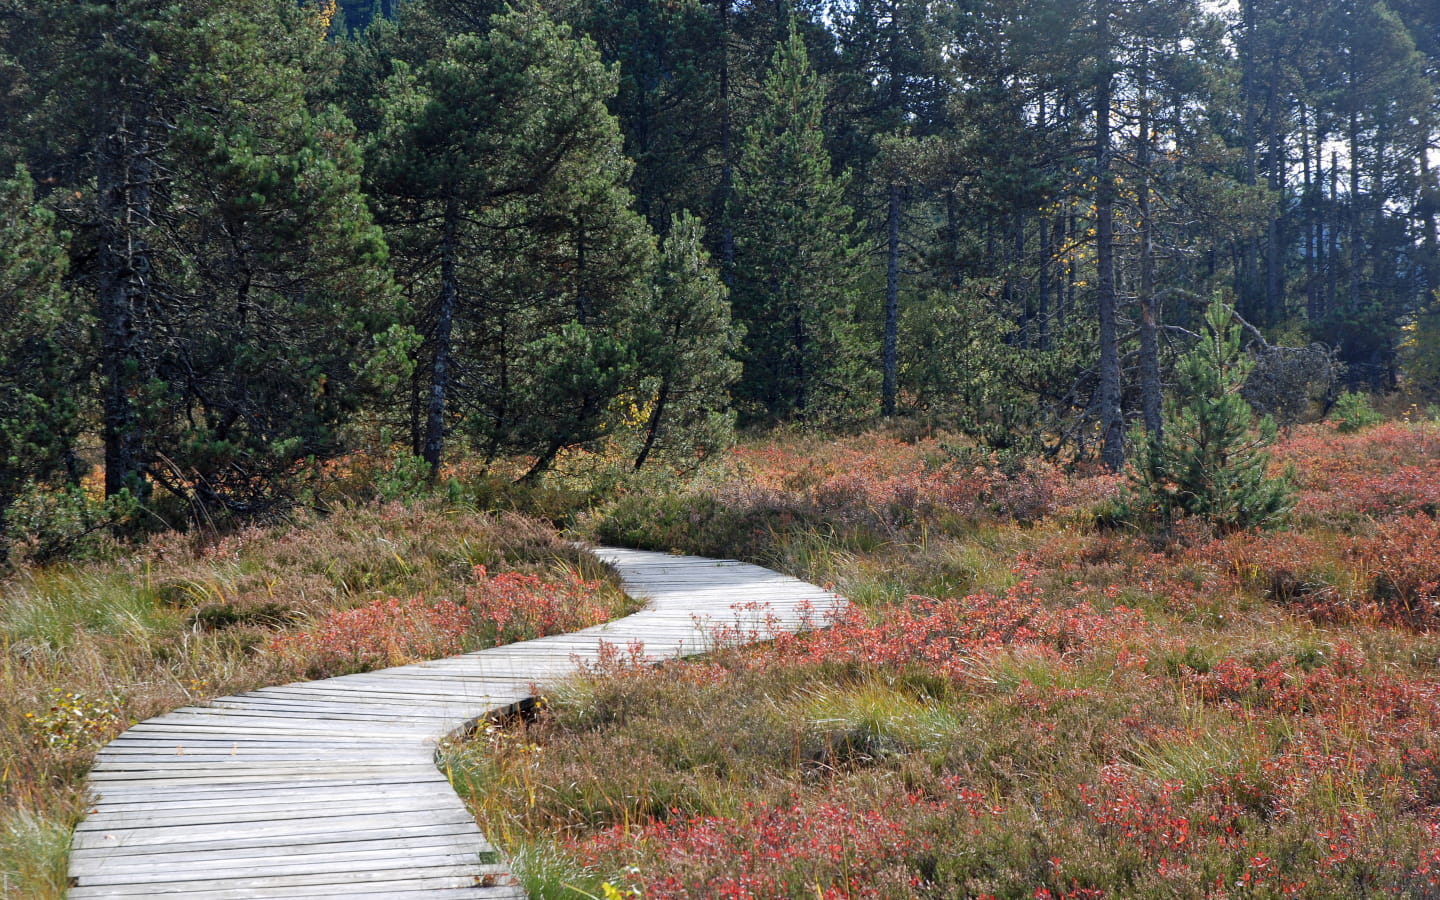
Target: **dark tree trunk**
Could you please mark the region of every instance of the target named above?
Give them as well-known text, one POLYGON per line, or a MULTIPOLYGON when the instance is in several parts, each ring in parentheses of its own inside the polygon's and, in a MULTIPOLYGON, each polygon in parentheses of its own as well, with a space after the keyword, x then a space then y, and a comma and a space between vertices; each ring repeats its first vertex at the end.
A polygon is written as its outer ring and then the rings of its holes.
POLYGON ((1064 328, 1067 316, 1075 309, 1075 297, 1077 282, 1077 263, 1073 249, 1077 238, 1078 224, 1073 201, 1067 201, 1063 220, 1065 241, 1067 248, 1067 258, 1065 270, 1065 285, 1063 295, 1057 314, 1057 325, 1064 328))
MULTIPOLYGON (((1163 438, 1162 395, 1158 347, 1158 314, 1155 291, 1154 233, 1150 191, 1151 139, 1151 113, 1147 85, 1142 83, 1139 129, 1140 137, 1136 158, 1139 180, 1137 187, 1140 222, 1140 271, 1139 275, 1140 349, 1140 370, 1143 420, 1146 431, 1157 445, 1163 438)), ((1149 63, 1147 58, 1142 61, 1142 78, 1149 63)))
POLYGON ((152 296, 152 271, 150 250, 144 232, 150 221, 154 171, 149 102, 142 89, 127 83, 122 75, 114 93, 115 102, 101 114, 107 118, 96 151, 96 180, 98 212, 98 307, 101 342, 102 407, 106 497, 110 497, 127 488, 143 493, 147 490, 145 433, 140 411, 132 404, 132 395, 143 379, 143 316, 152 296))
POLYGON ((1052 271, 1052 251, 1050 239, 1050 222, 1047 216, 1041 214, 1038 225, 1039 254, 1038 289, 1038 348, 1043 351, 1049 349, 1050 302, 1052 271))
POLYGON ((882 357, 882 415, 893 416, 896 410, 897 376, 898 311, 901 199, 901 187, 893 180, 889 185, 887 227, 887 271, 884 330, 882 357))
MULTIPOLYGON (((1099 410, 1102 429, 1102 458, 1109 471, 1118 472, 1124 468, 1126 456, 1124 420, 1121 405, 1121 378, 1119 357, 1113 236, 1113 217, 1115 193, 1111 163, 1112 152, 1111 117, 1113 76, 1106 68, 1096 85, 1096 171, 1097 181, 1096 204, 1097 307, 1099 327, 1099 410)), ((1102 6, 1101 39, 1108 53, 1108 6, 1102 6)))
POLYGON ((1319 234, 1317 229, 1318 179, 1318 165, 1313 163, 1310 151, 1311 141, 1307 119, 1307 106, 1302 103, 1299 109, 1299 126, 1301 141, 1303 203, 1302 208, 1304 239, 1306 310, 1306 318, 1313 323, 1321 318, 1321 298, 1319 286, 1319 234))
POLYGON ((633 469, 639 471, 647 460, 658 437, 666 408, 670 389, 670 382, 667 377, 661 384, 655 403, 647 423, 644 442, 633 464, 633 469))
MULTIPOLYGON (((1241 70, 1243 102, 1243 140, 1245 148, 1245 183, 1250 186, 1258 185, 1258 148, 1259 140, 1257 118, 1258 77, 1255 70, 1256 16, 1254 0, 1244 0, 1242 14, 1241 70)), ((1237 302, 1243 316, 1252 321, 1263 321, 1262 311, 1258 308, 1257 297, 1259 281, 1260 236, 1256 228, 1250 227, 1239 247, 1240 254, 1235 273, 1237 302)))
MULTIPOLYGON (((1281 215, 1282 203, 1277 199, 1276 206, 1272 207, 1267 224, 1265 303, 1265 322, 1272 325, 1278 323, 1284 316, 1283 240, 1281 215)), ((1279 91, 1279 58, 1277 53, 1273 58, 1267 95, 1267 119, 1268 187, 1279 199, 1284 189, 1283 144, 1280 130, 1279 91)))
POLYGON ((1349 128, 1348 141, 1350 157, 1350 188, 1348 224, 1348 272, 1349 292, 1346 309, 1352 311, 1361 309, 1360 284, 1363 261, 1360 237, 1360 159, 1358 155, 1360 150, 1360 141, 1358 113, 1352 109, 1349 118, 1349 128))
POLYGON ((1421 224, 1422 242, 1421 273, 1422 295, 1418 301, 1423 305, 1432 299, 1433 292, 1440 287, 1440 242, 1437 238, 1437 216, 1440 212, 1440 184, 1428 159, 1430 131, 1428 127, 1421 131, 1421 146, 1418 151, 1420 179, 1419 200, 1415 213, 1421 224))
MULTIPOLYGON (((1014 221, 1013 244, 1011 273, 1018 271, 1025 258, 1025 218, 1023 213, 1016 213, 1014 221)), ((1028 290, 1022 290, 1023 294, 1020 313, 1020 326, 1021 346, 1028 349, 1032 346, 1033 336, 1032 332, 1034 314, 1031 302, 1031 296, 1028 290)), ((1013 274, 1007 277, 1013 278, 1013 274)))
MULTIPOLYGON (((1049 222, 1048 216, 1042 211, 1038 218, 1038 234, 1039 248, 1037 314, 1037 346, 1042 351, 1048 349, 1049 337, 1049 314, 1050 274, 1051 270, 1049 222)), ((1046 96, 1042 93, 1039 99, 1038 125, 1042 132, 1047 126, 1046 96)))
POLYGON ((458 254, 458 232, 460 213, 458 198, 452 195, 446 203, 441 244, 441 282, 435 317, 430 385, 426 414, 425 435, 422 457, 429 467, 429 477, 432 483, 437 479, 443 455, 444 433, 444 421, 450 377, 449 368, 454 316, 458 300, 457 258, 458 254))
POLYGON ((1326 299, 1327 309, 1332 315, 1336 309, 1338 284, 1339 248, 1338 243, 1339 224, 1338 183, 1338 152, 1332 151, 1330 175, 1331 216, 1328 231, 1329 238, 1327 252, 1327 282, 1326 299))

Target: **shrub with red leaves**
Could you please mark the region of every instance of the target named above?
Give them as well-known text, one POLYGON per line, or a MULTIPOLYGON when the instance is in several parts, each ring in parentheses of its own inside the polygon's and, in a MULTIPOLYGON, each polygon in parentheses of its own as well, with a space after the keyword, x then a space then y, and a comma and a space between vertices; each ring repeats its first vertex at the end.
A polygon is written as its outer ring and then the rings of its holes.
POLYGON ((881 668, 919 664, 957 680, 969 680, 979 657, 1003 647, 1030 646, 1059 657, 1075 654, 1095 644, 1118 644, 1144 623, 1141 613, 1119 605, 1104 613, 1085 601, 1066 607, 1047 606, 1030 567, 1021 567, 1019 581, 1002 594, 982 592, 959 598, 908 597, 907 602, 875 618, 853 607, 829 628, 779 637, 765 658, 789 664, 849 660, 881 668))
POLYGON ((874 898, 883 896, 875 884, 878 874, 924 848, 908 832, 896 809, 853 808, 841 802, 825 802, 811 807, 746 804, 742 816, 700 816, 650 821, 638 826, 615 826, 569 843, 576 857, 592 865, 617 856, 644 856, 647 865, 632 876, 643 897, 653 900, 701 900, 706 897, 745 900, 791 896, 790 886, 804 885, 810 898, 874 898))
POLYGON ((463 635, 471 628, 470 618, 462 608, 447 600, 427 602, 421 597, 406 601, 390 598, 374 601, 357 608, 331 613, 310 629, 276 635, 271 642, 272 651, 301 663, 311 672, 322 673, 362 670, 460 653, 463 635))
POLYGON ((1375 537, 1358 542, 1355 554, 1369 580, 1373 599, 1382 611, 1408 624, 1431 628, 1440 623, 1440 522, 1428 515, 1407 515, 1383 523, 1375 537))
POLYGON ((1440 428, 1434 423, 1389 422, 1354 434, 1343 434, 1324 424, 1301 427, 1274 448, 1275 466, 1293 465, 1299 477, 1298 511, 1302 516, 1323 520, 1343 521, 1358 516, 1383 517, 1416 513, 1434 514, 1440 510, 1440 428))
POLYGON ((562 581, 546 581, 534 575, 511 572, 490 575, 483 565, 474 568, 474 583, 467 589, 464 603, 488 644, 497 645, 577 630, 605 622, 615 615, 614 596, 607 604, 601 583, 584 580, 571 571, 562 581))
POLYGON ((271 651, 291 660, 313 677, 365 670, 451 655, 480 646, 492 646, 577 630, 609 620, 621 611, 624 595, 568 571, 558 582, 512 571, 491 576, 484 566, 476 566, 462 602, 388 599, 378 600, 357 608, 331 613, 310 628, 276 635, 270 642, 271 651))

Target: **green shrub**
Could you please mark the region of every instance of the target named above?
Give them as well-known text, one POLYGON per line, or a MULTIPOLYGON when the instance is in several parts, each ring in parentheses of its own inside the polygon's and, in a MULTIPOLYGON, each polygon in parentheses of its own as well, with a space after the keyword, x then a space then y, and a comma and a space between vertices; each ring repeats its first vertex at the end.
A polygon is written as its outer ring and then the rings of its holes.
POLYGON ((1353 433, 1379 423, 1384 417, 1374 409, 1368 394, 1347 391, 1340 394, 1331 410, 1329 418, 1341 433, 1353 433))
POLYGON ((1288 512, 1292 501, 1289 479, 1270 475, 1268 447, 1274 443, 1277 428, 1268 416, 1258 420, 1241 392, 1252 364, 1241 348, 1241 331, 1227 306, 1217 299, 1207 308, 1201 341, 1178 361, 1176 368, 1176 391, 1167 406, 1163 438, 1151 435, 1145 444, 1135 478, 1142 503, 1168 526, 1178 514, 1199 516, 1225 532, 1275 524, 1288 512))

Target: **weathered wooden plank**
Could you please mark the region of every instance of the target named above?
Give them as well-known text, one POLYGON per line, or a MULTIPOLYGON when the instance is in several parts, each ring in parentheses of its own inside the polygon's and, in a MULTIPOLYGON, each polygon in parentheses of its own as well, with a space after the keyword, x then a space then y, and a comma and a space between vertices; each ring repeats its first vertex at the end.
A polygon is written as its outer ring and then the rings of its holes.
POLYGON ((449 852, 461 852, 476 858, 484 857, 486 845, 473 828, 465 829, 459 826, 430 826, 419 828, 406 826, 387 829, 370 829, 352 834, 318 833, 290 836, 282 840, 274 834, 215 838, 199 841, 179 842, 173 845, 126 844, 115 841, 94 849, 105 858, 104 872, 114 871, 117 865, 138 869, 147 866, 187 866, 241 860, 266 860, 287 857, 319 859, 345 855, 405 854, 418 848, 449 852))
POLYGON ((316 695, 308 699, 279 699, 263 697, 253 697, 216 700, 211 707, 218 709, 232 709, 286 715, 298 713, 318 717, 345 717, 357 715, 368 715, 377 720, 414 720, 418 722, 451 718, 462 704, 448 704, 449 710, 438 704, 427 704, 427 708, 418 709, 401 704, 366 703, 336 698, 325 699, 323 695, 316 695))
MULTIPOLYGON (((465 809, 452 792, 450 797, 390 798, 379 801, 354 800, 341 803, 296 803, 284 808, 284 821, 291 822, 318 819, 334 822, 342 818, 366 822, 370 816, 427 815, 432 812, 451 812, 465 809)), ((228 805, 223 806, 162 810, 136 810, 117 812, 110 832, 163 827, 262 823, 270 825, 277 821, 276 808, 272 806, 246 808, 228 805)))
MULTIPOLYGON (((418 896, 441 898, 470 898, 474 900, 518 900, 525 895, 516 888, 505 886, 480 886, 475 875, 442 877, 374 880, 337 885, 324 884, 293 886, 269 884, 259 888, 245 886, 233 887, 211 887, 203 892, 203 896, 212 900, 251 900, 261 897, 271 900, 288 900, 292 898, 328 897, 407 898, 418 896)), ((67 896, 73 900, 91 900, 95 898, 143 898, 181 894, 196 896, 202 894, 192 886, 169 890, 148 885, 91 888, 72 888, 67 896)))
MULTIPOLYGON (((244 776, 222 782, 186 782, 169 785, 155 784, 140 779, 130 786, 118 779, 97 788, 96 792, 105 805, 138 802, 182 802, 212 798, 218 801, 252 799, 275 795, 275 789, 271 783, 254 780, 254 776, 244 776)), ((399 795, 422 789, 426 785, 448 785, 444 774, 437 770, 432 761, 430 765, 416 763, 410 767, 388 771, 348 773, 342 778, 333 773, 311 776, 289 783, 288 788, 281 796, 294 796, 303 801, 308 796, 322 796, 333 793, 340 796, 352 791, 372 790, 377 796, 392 793, 399 795)))
MULTIPOLYGON (((453 876, 461 879, 470 878, 475 886, 478 866, 467 864, 418 867, 385 871, 327 872, 268 876, 254 875, 225 879, 167 881, 162 883, 129 881, 111 884, 140 884, 150 889, 152 895, 160 896, 179 893, 213 896, 213 892, 219 890, 250 890, 252 897, 271 897, 275 889, 341 885, 350 885, 387 881, 395 885, 413 884, 433 879, 453 876)), ((92 887, 83 878, 76 887, 92 887)), ((102 888, 107 885, 103 883, 92 886, 102 888)))
MULTIPOLYGON (((84 842, 77 841, 77 846, 89 851, 102 861, 124 855, 143 854, 156 857, 174 852, 191 853, 206 853, 236 849, 283 848, 305 842, 326 842, 338 840, 333 832, 327 830, 297 833, 269 833, 228 835, 199 839, 162 842, 127 842, 123 834, 107 836, 103 834, 84 836, 84 842)), ((412 839, 446 835, 470 840, 479 848, 478 830, 473 820, 451 825, 436 825, 428 822, 421 825, 399 825, 391 827, 369 827, 346 833, 342 838, 347 841, 383 841, 412 839)))
POLYGON ((356 855, 372 854, 378 851, 399 853, 409 850, 442 847, 462 846, 474 854, 473 833, 455 830, 430 832, 406 836, 361 834, 357 838, 347 835, 340 839, 330 836, 316 836, 291 840, 287 843, 211 842, 202 847, 194 843, 167 847, 137 847, 115 846, 108 855, 110 864, 127 865, 127 857, 142 855, 151 860, 165 860, 173 856, 178 864, 197 857, 196 849, 205 849, 204 859, 223 861, 278 858, 325 854, 356 855))
POLYGON ((220 804, 228 811, 239 813, 268 810, 303 809, 329 808, 338 811, 358 811, 402 801, 407 808, 425 808, 425 804, 441 800, 452 801, 454 793, 447 782, 442 780, 434 783, 428 792, 423 785, 407 785, 403 791, 357 790, 338 792, 297 792, 281 795, 269 794, 247 797, 236 797, 217 794, 205 799, 158 801, 107 802, 107 809, 117 814, 129 812, 160 815, 172 812, 180 814, 190 811, 212 812, 220 804))
POLYGON ((127 863, 115 861, 87 879, 90 884, 148 884, 162 878, 166 883, 219 881, 240 878, 326 875, 330 876, 385 871, 421 874, 430 869, 476 864, 478 855, 474 849, 457 850, 452 846, 436 850, 388 851, 357 856, 330 854, 290 857, 256 858, 229 862, 194 856, 183 861, 135 857, 136 862, 127 863))

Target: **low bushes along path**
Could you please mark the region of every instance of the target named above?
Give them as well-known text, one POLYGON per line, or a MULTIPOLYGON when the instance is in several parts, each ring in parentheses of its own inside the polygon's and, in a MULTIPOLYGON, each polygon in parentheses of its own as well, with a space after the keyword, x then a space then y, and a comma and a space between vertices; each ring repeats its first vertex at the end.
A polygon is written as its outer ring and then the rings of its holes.
POLYGON ((641 641, 649 658, 700 653, 712 647, 716 635, 758 639, 823 619, 842 600, 823 589, 754 565, 605 547, 594 552, 617 569, 628 592, 650 601, 638 614, 584 630, 413 665, 263 689, 168 713, 130 728, 99 753, 88 782, 96 803, 75 832, 69 870, 72 899, 182 895, 212 898, 354 896, 509 898, 523 896, 434 761, 438 741, 535 696, 537 685, 558 680, 601 658, 603 644, 623 650, 641 641))

